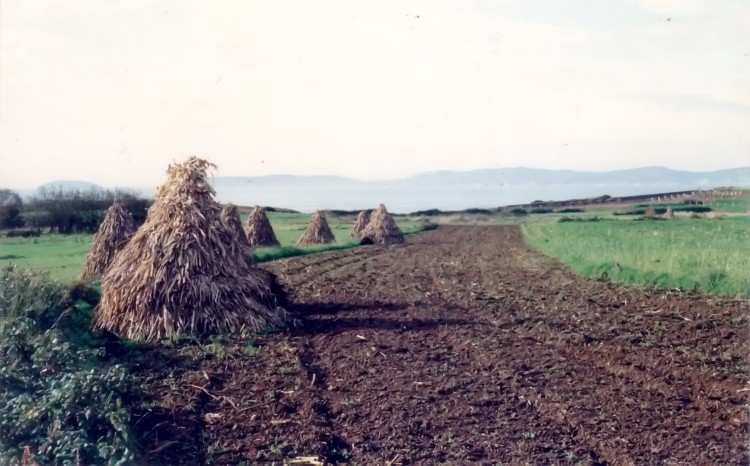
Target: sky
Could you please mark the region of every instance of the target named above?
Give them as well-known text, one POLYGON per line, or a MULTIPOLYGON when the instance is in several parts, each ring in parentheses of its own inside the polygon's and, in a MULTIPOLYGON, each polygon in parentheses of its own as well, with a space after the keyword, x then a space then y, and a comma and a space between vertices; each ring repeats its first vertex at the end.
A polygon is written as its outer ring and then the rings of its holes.
POLYGON ((514 167, 559 168, 596 171, 657 165, 695 171, 750 166, 750 3, 745 0, 492 0, 337 0, 224 0, 0 0, 0 187, 31 188, 55 180, 83 180, 110 187, 158 185, 169 164, 195 154, 216 163, 218 176, 255 176, 275 174, 339 175, 366 180, 396 179, 427 171, 514 167))

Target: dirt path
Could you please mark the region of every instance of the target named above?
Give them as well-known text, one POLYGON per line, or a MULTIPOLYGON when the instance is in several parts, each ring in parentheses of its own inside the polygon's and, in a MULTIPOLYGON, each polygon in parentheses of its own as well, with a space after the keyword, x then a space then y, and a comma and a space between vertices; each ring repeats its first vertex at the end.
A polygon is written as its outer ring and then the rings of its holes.
POLYGON ((410 238, 408 245, 397 247, 368 247, 278 262, 268 266, 292 293, 291 300, 305 324, 290 334, 262 337, 256 355, 245 355, 239 342, 223 356, 204 352, 187 362, 175 362, 151 379, 159 408, 171 412, 144 422, 144 430, 150 433, 152 458, 172 463, 261 464, 310 455, 329 463, 378 464, 526 464, 748 464, 748 364, 747 303, 701 296, 650 292, 577 277, 556 262, 525 249, 517 227, 445 227, 410 238), (157 420, 166 418, 170 423, 159 426, 157 420))

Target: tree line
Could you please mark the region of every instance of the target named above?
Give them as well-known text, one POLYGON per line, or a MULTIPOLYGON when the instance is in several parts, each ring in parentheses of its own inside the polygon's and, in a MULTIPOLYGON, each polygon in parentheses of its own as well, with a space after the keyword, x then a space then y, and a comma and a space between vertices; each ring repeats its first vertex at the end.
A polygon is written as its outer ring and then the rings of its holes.
POLYGON ((97 231, 107 209, 117 200, 132 214, 135 224, 140 225, 145 220, 146 212, 152 201, 131 190, 107 190, 99 188, 81 189, 65 189, 61 186, 51 188, 47 187, 38 188, 36 194, 24 200, 17 192, 7 189, 0 189, 0 229, 25 229, 66 234, 77 233, 92 233, 97 231))

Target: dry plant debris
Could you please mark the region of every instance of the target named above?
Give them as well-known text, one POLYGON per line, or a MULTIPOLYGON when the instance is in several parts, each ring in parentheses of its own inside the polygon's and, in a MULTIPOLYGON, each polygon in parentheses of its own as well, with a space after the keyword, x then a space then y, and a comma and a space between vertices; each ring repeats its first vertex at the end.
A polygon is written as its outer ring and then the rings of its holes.
POLYGON ((283 327, 288 322, 288 314, 279 304, 271 288, 272 278, 269 273, 256 267, 246 259, 247 254, 237 236, 222 220, 220 204, 214 199, 214 191, 207 179, 207 170, 214 165, 193 155, 186 162, 169 166, 167 181, 159 187, 144 224, 117 256, 102 280, 102 298, 96 312, 94 323, 96 329, 107 330, 126 338, 152 341, 180 334, 202 335, 283 327))

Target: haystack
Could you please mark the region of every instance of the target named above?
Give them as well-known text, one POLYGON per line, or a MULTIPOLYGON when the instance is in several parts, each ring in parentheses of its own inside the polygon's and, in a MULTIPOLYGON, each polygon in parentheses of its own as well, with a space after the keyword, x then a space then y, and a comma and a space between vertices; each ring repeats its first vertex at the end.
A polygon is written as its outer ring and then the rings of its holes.
POLYGON ((367 227, 361 233, 361 240, 360 244, 400 244, 405 243, 405 238, 403 234, 396 224, 393 218, 387 211, 384 205, 380 204, 378 208, 371 214, 371 219, 367 227))
POLYGON ((666 209, 665 215, 666 217, 671 219, 676 217, 671 207, 670 207, 666 209))
POLYGON ((283 326, 289 320, 286 311, 280 307, 271 287, 271 278, 268 273, 255 267, 246 258, 241 244, 236 235, 221 219, 221 205, 213 199, 215 193, 207 179, 207 170, 214 165, 196 157, 190 157, 186 162, 169 166, 167 180, 158 190, 145 222, 115 259, 102 280, 102 297, 94 319, 95 328, 107 330, 127 338, 151 341, 179 334, 203 335, 239 331, 243 329, 256 330, 283 326))
POLYGON ((358 215, 352 230, 349 237, 361 237, 361 232, 366 228, 370 221, 371 214, 371 210, 362 210, 358 215))
POLYGON ((100 278, 105 272, 118 252, 124 247, 135 231, 132 215, 119 202, 115 202, 106 212, 104 219, 94 237, 92 246, 88 254, 84 268, 80 276, 81 281, 100 278))
POLYGON ((221 219, 228 228, 237 235, 237 238, 243 247, 250 248, 250 243, 243 229, 238 209, 234 204, 228 203, 222 207, 221 214, 221 219))
POLYGON ((330 228, 326 218, 321 211, 317 210, 313 213, 311 220, 302 236, 298 241, 297 245, 302 247, 320 244, 328 244, 333 243, 336 241, 333 233, 330 228))
POLYGON ((265 210, 258 206, 256 206, 249 216, 245 229, 246 236, 251 247, 272 247, 281 246, 276 237, 272 227, 266 215, 265 210))

